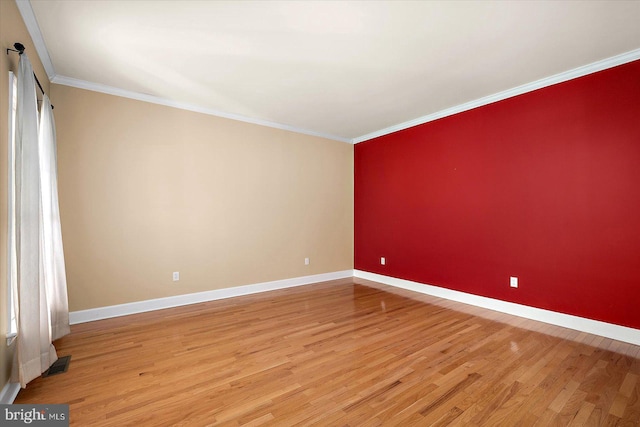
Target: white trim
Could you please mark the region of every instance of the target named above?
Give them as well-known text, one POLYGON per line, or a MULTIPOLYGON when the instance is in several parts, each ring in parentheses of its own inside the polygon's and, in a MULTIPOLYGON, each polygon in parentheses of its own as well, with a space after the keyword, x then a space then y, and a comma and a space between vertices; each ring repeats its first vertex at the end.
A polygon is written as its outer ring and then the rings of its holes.
POLYGON ((351 143, 351 139, 297 127, 256 118, 249 117, 238 114, 220 111, 191 104, 127 90, 64 76, 57 75, 50 81, 53 83, 112 95, 137 100, 195 112, 224 118, 268 127, 338 141, 347 143, 351 143))
POLYGON ((326 281, 353 277, 353 270, 341 271, 294 278, 221 289, 202 292, 148 300, 72 312, 68 313, 70 324, 75 324, 145 312, 180 306, 228 298, 281 289, 311 284, 326 281))
POLYGON ((597 335, 633 344, 640 345, 640 330, 623 326, 528 306, 475 295, 435 286, 358 270, 341 271, 274 281, 155 299, 78 311, 69 313, 70 324, 76 324, 139 313, 198 303, 306 285, 326 281, 354 277, 373 281, 403 289, 467 304, 546 323, 597 335))
POLYGON ((175 101, 147 94, 140 93, 110 86, 59 75, 56 73, 36 18, 29 0, 17 0, 15 1, 50 81, 52 83, 74 87, 122 97, 210 115, 234 120, 268 127, 348 143, 352 143, 352 139, 306 129, 262 119, 249 117, 238 114, 224 112, 183 102, 175 101))
POLYGON ((353 138, 347 138, 273 122, 266 120, 229 113, 185 103, 90 82, 64 76, 57 75, 54 68, 36 18, 29 0, 15 0, 35 47, 37 52, 51 82, 58 84, 114 95, 196 112, 274 128, 354 144, 432 121, 548 86, 640 59, 640 48, 548 77, 456 106, 428 115, 424 116, 353 138))
POLYGON ((37 53, 50 81, 57 75, 54 68, 36 18, 29 0, 16 0, 16 4, 34 44, 37 53))
POLYGON ((3 388, 0 392, 0 404, 12 404, 17 396, 20 390, 20 383, 13 383, 7 382, 3 388))
POLYGON ((352 139, 351 142, 355 144, 432 121, 512 97, 576 78, 590 74, 640 59, 640 49, 636 49, 628 52, 570 70, 525 84, 494 94, 481 98, 431 114, 411 120, 376 131, 352 139))
POLYGON ((528 83, 431 114, 401 123, 354 138, 347 138, 269 121, 216 110, 113 87, 81 80, 56 74, 44 40, 29 0, 16 0, 17 5, 43 65, 51 82, 54 83, 167 106, 264 126, 349 143, 355 144, 442 118, 542 88, 640 59, 640 48, 582 66, 528 83))
POLYGON ((358 270, 354 270, 354 277, 365 279, 416 292, 446 299, 538 321, 601 336, 633 344, 640 345, 640 329, 636 329, 594 320, 566 314, 480 296, 430 285, 358 270))

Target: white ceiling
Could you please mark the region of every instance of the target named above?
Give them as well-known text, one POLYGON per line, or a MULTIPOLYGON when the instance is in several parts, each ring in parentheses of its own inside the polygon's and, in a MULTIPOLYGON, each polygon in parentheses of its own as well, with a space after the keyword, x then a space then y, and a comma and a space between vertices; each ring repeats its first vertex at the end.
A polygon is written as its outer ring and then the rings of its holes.
POLYGON ((47 65, 51 81, 151 100, 205 112, 355 142, 437 116, 444 111, 455 111, 458 105, 474 106, 474 100, 491 100, 491 94, 515 94, 506 91, 538 80, 539 86, 526 86, 526 91, 555 80, 548 78, 572 70, 596 62, 618 56, 618 63, 640 58, 640 1, 256 1, 30 0, 17 0, 35 42, 41 36, 39 52, 45 48, 52 63, 47 65))

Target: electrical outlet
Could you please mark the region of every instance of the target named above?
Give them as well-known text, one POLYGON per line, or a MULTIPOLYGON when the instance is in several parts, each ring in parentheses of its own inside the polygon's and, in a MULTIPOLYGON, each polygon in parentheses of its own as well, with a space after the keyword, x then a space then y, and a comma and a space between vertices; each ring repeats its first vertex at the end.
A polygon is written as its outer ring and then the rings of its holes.
POLYGON ((178 272, 173 272, 173 277, 172 275, 173 281, 179 281, 180 279, 180 273, 178 272))
POLYGON ((381 257, 380 260, 380 264, 382 265, 386 265, 386 261, 385 257, 381 257))
POLYGON ((511 276, 513 277, 510 277, 510 287, 514 288, 518 288, 518 279, 519 278, 511 276))
POLYGON ((305 265, 309 265, 310 264, 310 260, 307 256, 304 260, 305 265))

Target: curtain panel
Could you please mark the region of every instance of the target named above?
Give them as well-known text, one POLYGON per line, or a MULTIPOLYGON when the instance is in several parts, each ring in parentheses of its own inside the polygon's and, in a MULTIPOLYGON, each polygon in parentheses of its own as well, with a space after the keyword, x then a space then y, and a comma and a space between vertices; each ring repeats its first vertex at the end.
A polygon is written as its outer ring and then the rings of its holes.
POLYGON ((22 387, 35 378, 39 377, 58 358, 52 341, 69 332, 67 295, 57 196, 57 182, 55 162, 55 128, 48 98, 43 99, 42 115, 39 121, 34 75, 32 67, 26 55, 22 54, 19 62, 17 100, 15 123, 14 171, 13 184, 13 205, 9 207, 14 226, 10 230, 9 251, 15 258, 15 271, 10 273, 11 285, 16 292, 17 300, 16 314, 17 318, 16 352, 13 365, 12 381, 20 383, 22 387))
POLYGON ((44 286, 47 292, 47 298, 49 309, 52 341, 70 333, 68 310, 68 300, 59 207, 57 184, 57 162, 56 133, 52 106, 46 93, 43 97, 40 116, 38 145, 39 149, 41 207, 42 211, 41 234, 42 232, 41 243, 44 286))

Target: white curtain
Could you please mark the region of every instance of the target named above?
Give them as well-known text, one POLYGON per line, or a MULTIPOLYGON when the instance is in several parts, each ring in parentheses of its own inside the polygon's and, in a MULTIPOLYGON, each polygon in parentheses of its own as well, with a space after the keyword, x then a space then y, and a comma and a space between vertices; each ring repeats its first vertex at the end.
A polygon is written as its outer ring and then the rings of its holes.
POLYGON ((55 146, 55 129, 51 112, 51 108, 47 97, 43 102, 41 121, 39 129, 34 73, 27 56, 22 53, 19 64, 15 135, 13 204, 10 208, 10 215, 14 224, 10 238, 10 253, 15 254, 15 283, 11 284, 17 292, 17 334, 12 381, 19 381, 22 387, 45 371, 58 358, 52 341, 69 332, 65 274, 58 209, 55 146))
POLYGON ((68 307, 67 287, 58 198, 56 133, 52 107, 48 97, 45 93, 42 101, 39 128, 39 152, 42 217, 42 234, 41 247, 43 251, 44 281, 49 309, 52 339, 55 340, 70 333, 68 307))

